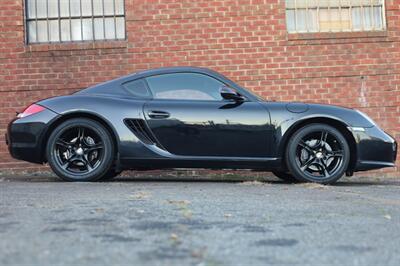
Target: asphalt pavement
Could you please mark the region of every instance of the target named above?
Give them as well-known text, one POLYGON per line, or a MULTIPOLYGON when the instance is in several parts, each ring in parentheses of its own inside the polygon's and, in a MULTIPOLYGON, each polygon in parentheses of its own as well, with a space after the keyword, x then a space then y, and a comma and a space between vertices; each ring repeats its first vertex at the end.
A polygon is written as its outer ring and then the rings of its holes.
POLYGON ((267 178, 265 182, 220 181, 166 178, 159 180, 134 179, 127 177, 104 183, 67 183, 46 177, 14 177, 0 177, 0 265, 214 265, 400 265, 400 183, 399 179, 373 180, 359 178, 347 179, 334 186, 324 186, 312 184, 287 184, 267 178))

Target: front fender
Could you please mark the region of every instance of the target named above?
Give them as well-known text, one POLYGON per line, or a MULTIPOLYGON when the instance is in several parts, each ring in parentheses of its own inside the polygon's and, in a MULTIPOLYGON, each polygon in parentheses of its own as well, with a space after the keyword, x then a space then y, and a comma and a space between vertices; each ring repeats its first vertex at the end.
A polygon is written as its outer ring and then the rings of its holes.
POLYGON ((286 103, 265 103, 270 112, 272 125, 275 129, 274 140, 275 145, 271 145, 276 148, 273 152, 276 156, 281 157, 283 154, 289 137, 300 127, 308 123, 327 123, 344 130, 346 134, 354 139, 354 134, 348 129, 352 127, 358 127, 369 128, 374 126, 370 121, 366 119, 354 110, 336 106, 313 104, 307 104, 308 108, 304 108, 304 111, 300 112, 295 112, 288 110, 286 103))

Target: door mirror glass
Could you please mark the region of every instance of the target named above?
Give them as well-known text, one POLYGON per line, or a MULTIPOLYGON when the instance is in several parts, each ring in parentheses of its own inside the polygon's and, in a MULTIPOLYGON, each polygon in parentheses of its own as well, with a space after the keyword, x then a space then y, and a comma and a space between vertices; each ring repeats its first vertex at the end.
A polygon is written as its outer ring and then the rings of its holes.
POLYGON ((229 100, 240 101, 244 101, 245 99, 245 97, 244 97, 239 94, 233 89, 227 86, 221 86, 220 91, 220 93, 223 99, 229 100))

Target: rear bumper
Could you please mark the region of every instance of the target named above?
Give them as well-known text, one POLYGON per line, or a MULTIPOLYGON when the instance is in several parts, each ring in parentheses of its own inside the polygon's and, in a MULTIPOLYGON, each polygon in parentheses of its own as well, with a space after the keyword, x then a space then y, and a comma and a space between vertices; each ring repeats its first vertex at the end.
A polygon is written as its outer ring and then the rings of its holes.
POLYGON ((39 113, 26 117, 12 120, 8 126, 6 136, 6 143, 7 143, 9 152, 13 158, 34 163, 42 163, 44 160, 44 154, 46 146, 45 134, 50 123, 54 119, 59 115, 47 109, 39 113))
POLYGON ((387 167, 394 167, 396 159, 397 151, 397 143, 395 139, 378 127, 376 126, 369 128, 365 128, 365 132, 359 132, 353 133, 356 140, 357 146, 357 155, 358 159, 355 167, 355 171, 364 171, 382 168, 387 167))

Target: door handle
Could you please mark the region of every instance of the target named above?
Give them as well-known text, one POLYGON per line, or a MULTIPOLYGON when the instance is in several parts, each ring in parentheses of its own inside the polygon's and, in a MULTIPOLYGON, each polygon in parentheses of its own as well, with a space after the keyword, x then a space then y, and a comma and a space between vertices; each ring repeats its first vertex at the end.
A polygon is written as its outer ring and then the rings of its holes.
POLYGON ((162 111, 149 111, 148 114, 149 117, 152 118, 157 119, 168 118, 170 117, 170 113, 162 111))

